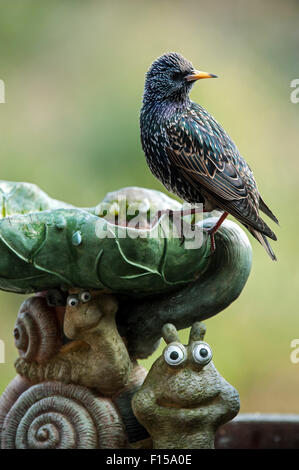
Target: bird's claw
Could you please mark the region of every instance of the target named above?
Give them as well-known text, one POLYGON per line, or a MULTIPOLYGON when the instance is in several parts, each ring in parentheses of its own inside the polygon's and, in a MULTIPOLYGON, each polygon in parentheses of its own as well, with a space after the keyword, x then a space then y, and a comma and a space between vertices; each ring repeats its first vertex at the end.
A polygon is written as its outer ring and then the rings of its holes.
POLYGON ((215 232, 214 227, 209 228, 205 228, 204 226, 203 230, 206 234, 207 233, 210 238, 211 246, 211 251, 212 255, 214 253, 216 249, 215 238, 215 232))

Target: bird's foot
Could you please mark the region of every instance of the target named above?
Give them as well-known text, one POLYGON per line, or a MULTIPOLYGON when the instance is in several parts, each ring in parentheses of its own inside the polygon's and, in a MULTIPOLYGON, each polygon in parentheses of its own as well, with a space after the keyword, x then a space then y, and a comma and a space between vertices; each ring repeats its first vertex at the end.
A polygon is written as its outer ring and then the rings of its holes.
POLYGON ((212 255, 214 253, 216 249, 215 238, 215 232, 214 227, 210 228, 203 228, 203 232, 207 233, 209 235, 211 244, 211 251, 212 255))
POLYGON ((215 234, 218 230, 228 215, 228 212, 223 212, 223 213, 214 226, 210 228, 203 228, 203 232, 204 231, 210 236, 211 246, 211 250, 212 254, 214 253, 216 249, 215 238, 215 234))
POLYGON ((158 223, 163 215, 167 215, 172 224, 175 229, 175 233, 174 237, 180 239, 180 246, 182 246, 186 240, 190 238, 194 238, 194 233, 196 230, 203 231, 196 223, 190 223, 183 219, 184 216, 190 215, 194 215, 203 212, 201 208, 196 207, 191 209, 171 210, 172 209, 158 210, 150 224, 152 228, 158 223))

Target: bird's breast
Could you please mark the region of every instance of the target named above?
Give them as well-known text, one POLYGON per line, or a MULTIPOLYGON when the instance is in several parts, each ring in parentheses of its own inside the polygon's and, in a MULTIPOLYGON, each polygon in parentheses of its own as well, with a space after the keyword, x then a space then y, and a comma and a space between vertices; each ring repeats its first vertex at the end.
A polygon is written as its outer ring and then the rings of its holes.
POLYGON ((173 166, 168 157, 167 148, 169 145, 168 137, 165 129, 154 127, 153 132, 147 131, 141 134, 142 144, 148 166, 153 174, 165 187, 168 191, 175 194, 182 199, 188 202, 203 202, 198 188, 197 190, 188 183, 178 169, 173 166))

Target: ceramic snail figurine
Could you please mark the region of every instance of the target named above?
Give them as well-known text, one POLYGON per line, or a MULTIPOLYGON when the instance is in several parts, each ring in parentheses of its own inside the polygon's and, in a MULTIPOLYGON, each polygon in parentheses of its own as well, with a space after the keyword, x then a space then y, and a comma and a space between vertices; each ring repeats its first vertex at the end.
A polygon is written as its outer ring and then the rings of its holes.
MULTIPOLYGON (((118 306, 115 296, 98 291, 90 290, 70 289, 64 319, 63 330, 68 339, 73 340, 64 346, 43 365, 36 359, 30 362, 24 355, 16 361, 16 369, 18 373, 35 383, 51 380, 57 380, 67 383, 79 384, 97 389, 102 395, 111 396, 123 388, 127 384, 132 368, 132 363, 125 345, 117 330, 115 316, 118 306)), ((25 302, 25 306, 21 307, 21 319, 25 307, 31 303, 35 306, 36 302, 42 303, 42 299, 33 297, 25 302)), ((40 335, 33 330, 30 339, 31 343, 37 342, 40 335)), ((20 323, 20 315, 16 324, 20 323)), ((22 331, 18 334, 22 339, 22 331)))
POLYGON ((167 344, 162 355, 152 366, 141 388, 134 395, 132 403, 133 410, 138 420, 148 431, 153 441, 153 448, 171 448, 175 449, 194 448, 214 448, 214 439, 217 428, 234 417, 239 411, 239 396, 237 391, 227 382, 223 378, 216 369, 212 361, 212 352, 210 346, 202 340, 206 331, 202 323, 196 322, 192 327, 188 347, 180 343, 176 329, 173 324, 166 324, 163 328, 163 336, 167 344))
POLYGON ((148 440, 148 433, 137 421, 132 411, 131 404, 132 397, 142 384, 146 375, 146 369, 134 363, 127 385, 110 398, 102 396, 95 390, 80 385, 66 384, 59 381, 44 382, 34 385, 26 378, 18 375, 14 378, 0 398, 0 449, 64 449, 118 449, 130 447, 132 442, 138 448, 138 441, 142 444, 148 440))
POLYGON ((138 447, 138 441, 142 445, 148 438, 148 433, 137 421, 132 411, 131 404, 132 397, 142 384, 146 375, 146 369, 134 363, 127 385, 110 398, 102 396, 96 390, 79 385, 67 384, 58 381, 44 382, 34 385, 26 378, 18 375, 14 378, 0 398, 0 448, 5 449, 92 449, 118 449, 131 447, 131 443, 135 443, 133 447, 138 447))

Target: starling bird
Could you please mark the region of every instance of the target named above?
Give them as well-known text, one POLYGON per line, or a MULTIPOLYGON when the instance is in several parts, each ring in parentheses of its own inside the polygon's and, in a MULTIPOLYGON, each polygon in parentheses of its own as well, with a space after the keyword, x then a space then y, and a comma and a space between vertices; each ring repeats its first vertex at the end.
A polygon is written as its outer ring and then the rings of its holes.
POLYGON ((152 172, 168 190, 189 203, 202 203, 204 211, 220 210, 224 213, 210 231, 212 248, 214 243, 214 234, 229 213, 243 224, 264 247, 273 261, 277 259, 267 239, 277 240, 276 236, 259 215, 259 209, 277 223, 277 219, 263 200, 259 193, 255 179, 250 168, 227 133, 204 108, 190 100, 189 93, 195 81, 205 78, 215 78, 215 75, 196 70, 191 63, 178 53, 167 53, 154 61, 146 75, 143 103, 140 116, 141 140, 148 164, 152 172))

